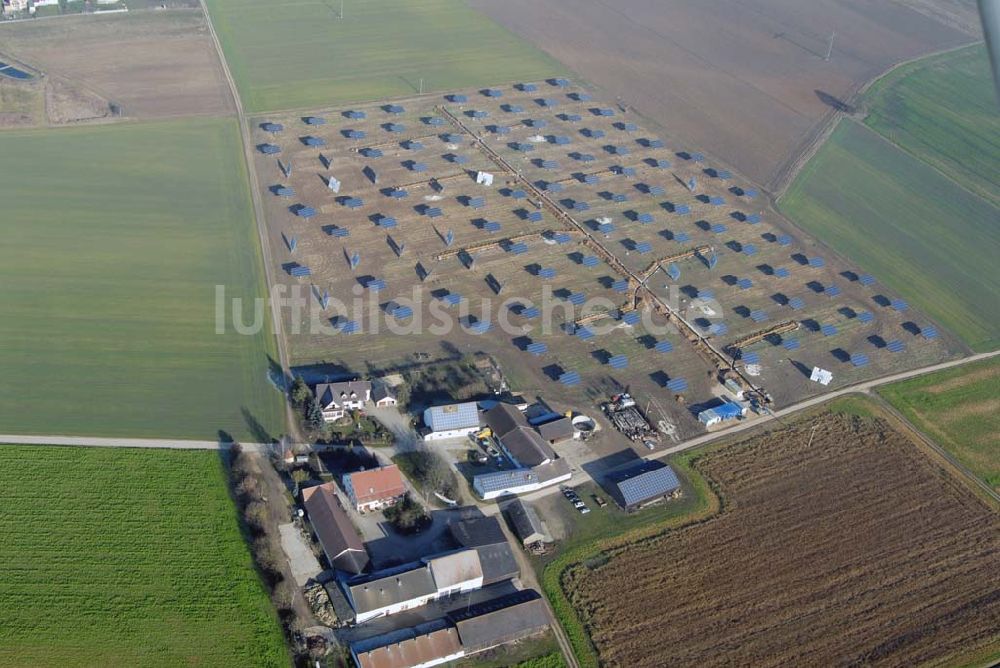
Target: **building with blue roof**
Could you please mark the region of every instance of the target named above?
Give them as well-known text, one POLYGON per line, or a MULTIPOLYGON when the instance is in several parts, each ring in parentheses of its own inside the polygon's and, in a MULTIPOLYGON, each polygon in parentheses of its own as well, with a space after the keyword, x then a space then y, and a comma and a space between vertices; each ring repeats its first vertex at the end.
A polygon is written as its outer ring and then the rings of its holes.
POLYGON ((424 435, 424 441, 430 441, 465 437, 480 430, 480 416, 477 402, 465 402, 461 403, 430 407, 424 411, 423 420, 428 431, 424 435))
POLYGON ((641 459, 607 475, 612 487, 609 491, 623 509, 630 512, 665 498, 674 498, 680 494, 680 481, 671 467, 658 460, 647 460, 641 459))

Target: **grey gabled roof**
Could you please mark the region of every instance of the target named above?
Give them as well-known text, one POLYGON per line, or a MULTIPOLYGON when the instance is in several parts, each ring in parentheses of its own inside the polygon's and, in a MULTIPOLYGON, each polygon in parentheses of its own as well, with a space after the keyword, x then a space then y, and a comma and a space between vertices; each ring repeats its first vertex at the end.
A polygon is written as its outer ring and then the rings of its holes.
POLYGON ((570 418, 564 416, 562 417, 542 424, 537 426, 538 431, 542 438, 548 442, 556 442, 572 438, 574 434, 574 428, 570 418))
POLYGON ((466 519, 453 523, 449 527, 452 535, 458 543, 464 547, 470 548, 508 542, 498 519, 494 516, 484 516, 466 519))
POLYGON ((430 570, 424 563, 411 563, 391 570, 378 572, 367 577, 350 580, 346 585, 355 608, 358 613, 365 613, 394 604, 419 598, 425 596, 435 594, 437 590, 430 570))
POLYGON ((626 507, 637 505, 669 494, 680 487, 680 482, 672 468, 658 460, 644 460, 639 463, 608 476, 616 484, 623 502, 626 507))
POLYGON ((555 459, 556 455, 552 448, 536 431, 526 426, 519 426, 500 437, 501 444, 520 465, 526 467, 533 467, 555 459))
POLYGON ((370 561, 361 539, 335 494, 335 486, 332 482, 304 489, 302 493, 304 505, 315 532, 326 553, 333 562, 332 566, 353 574, 361 573, 370 561))
POLYGON ((539 594, 533 590, 522 590, 499 598, 465 607, 449 614, 448 618, 456 627, 463 647, 468 654, 538 633, 547 629, 549 625, 548 614, 539 594))
POLYGON ((516 534, 523 542, 532 542, 544 539, 544 529, 534 508, 521 500, 516 500, 508 506, 507 513, 516 534))

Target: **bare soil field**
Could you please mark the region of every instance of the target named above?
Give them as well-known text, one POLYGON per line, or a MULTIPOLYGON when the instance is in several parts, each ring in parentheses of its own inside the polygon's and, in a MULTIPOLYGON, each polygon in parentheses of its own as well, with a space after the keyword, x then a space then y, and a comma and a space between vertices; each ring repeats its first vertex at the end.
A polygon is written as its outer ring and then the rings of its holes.
POLYGON ((975 37, 952 25, 971 25, 975 10, 967 0, 921 13, 927 3, 855 0, 750 0, 711 0, 694 3, 686 0, 555 0, 543 3, 532 0, 472 1, 473 6, 516 33, 534 43, 612 96, 621 98, 647 118, 727 162, 754 181, 770 189, 784 166, 809 140, 840 100, 849 98, 856 89, 897 62, 972 41, 975 37), (830 33, 837 33, 832 58, 825 61, 830 33), (936 20, 942 12, 949 24, 936 20))
POLYGON ((235 108, 201 9, 178 9, 136 12, 106 16, 83 15, 61 17, 57 20, 0 24, 0 49, 44 73, 49 80, 58 80, 77 90, 70 100, 62 100, 68 87, 63 85, 54 97, 49 95, 49 103, 56 106, 48 112, 53 122, 64 122, 66 116, 73 121, 80 112, 75 105, 88 91, 118 107, 123 115, 136 118, 159 118, 186 115, 222 115, 234 112, 235 108))
POLYGON ((580 564, 564 574, 563 586, 586 625, 604 666, 632 666, 689 665, 868 665, 897 666, 987 663, 1000 652, 1000 584, 996 576, 996 556, 1000 550, 1000 515, 924 453, 913 439, 877 416, 826 413, 706 454, 695 465, 721 490, 724 511, 713 519, 620 549, 590 567, 580 564))

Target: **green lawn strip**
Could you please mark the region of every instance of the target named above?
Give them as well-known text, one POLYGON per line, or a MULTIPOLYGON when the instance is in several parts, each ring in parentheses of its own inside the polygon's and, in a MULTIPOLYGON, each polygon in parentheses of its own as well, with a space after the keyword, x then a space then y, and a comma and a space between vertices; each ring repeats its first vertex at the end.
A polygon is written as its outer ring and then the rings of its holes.
POLYGON ((477 12, 461 0, 380 0, 373 2, 344 2, 344 19, 339 18, 340 4, 334 1, 313 0, 277 6, 264 0, 208 0, 209 12, 247 111, 259 112, 322 106, 383 99, 416 94, 422 78, 424 92, 547 78, 565 71, 556 61, 477 12))
POLYGON ((32 446, 0 446, 0 486, 5 491, 0 526, 4 539, 0 545, 0 591, 0 666, 286 666, 290 663, 278 620, 252 564, 217 452, 32 446))
POLYGON ((884 284, 960 336, 973 350, 993 350, 1000 342, 1000 309, 985 307, 996 302, 998 283, 995 256, 1000 244, 1000 210, 952 183, 937 171, 895 147, 864 126, 845 119, 800 174, 780 203, 781 210, 798 224, 875 275, 884 284))
POLYGON ((977 476, 995 489, 1000 489, 1000 448, 997 443, 997 436, 1000 432, 1000 418, 995 405, 1000 393, 1000 360, 994 358, 895 383, 879 388, 877 392, 919 429, 940 445, 977 476))
POLYGON ((590 560, 603 557, 610 552, 641 541, 652 540, 671 530, 712 517, 720 510, 718 498, 708 482, 692 466, 698 454, 687 452, 670 459, 670 463, 686 483, 682 499, 668 502, 631 514, 626 514, 615 508, 596 509, 587 517, 584 530, 574 530, 572 537, 568 539, 557 557, 543 566, 540 581, 558 620, 566 633, 581 666, 585 668, 598 667, 599 659, 583 622, 562 588, 563 575, 567 570, 581 565, 590 560))
POLYGON ((0 367, 0 433, 20 433, 214 439, 222 429, 239 438, 257 438, 282 431, 281 396, 268 382, 269 359, 277 357, 265 308, 259 334, 216 333, 216 286, 224 286, 228 297, 243 298, 247 323, 251 320, 252 300, 265 291, 259 243, 254 225, 238 127, 233 119, 192 119, 177 121, 51 130, 12 131, 0 134, 0 198, 5 203, 0 229, 5 241, 0 247, 0 367))
POLYGON ((894 70, 874 84, 865 94, 864 105, 869 113, 864 123, 913 155, 941 171, 961 186, 992 202, 995 206, 1000 205, 1000 118, 986 48, 980 44, 956 51, 923 59, 894 70))

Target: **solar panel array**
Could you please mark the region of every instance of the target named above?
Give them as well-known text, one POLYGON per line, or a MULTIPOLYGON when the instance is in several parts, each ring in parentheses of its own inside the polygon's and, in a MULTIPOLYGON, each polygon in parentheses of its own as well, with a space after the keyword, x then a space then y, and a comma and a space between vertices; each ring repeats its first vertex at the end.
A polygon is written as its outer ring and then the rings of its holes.
POLYGON ((686 391, 688 388, 688 381, 684 378, 674 378, 667 381, 666 388, 673 392, 678 393, 686 391))
POLYGON ((621 369, 627 368, 628 364, 628 360, 626 356, 620 354, 612 356, 608 359, 608 363, 612 368, 621 369))
POLYGON ((573 386, 577 385, 582 381, 579 373, 575 371, 563 372, 559 377, 559 382, 564 385, 569 386, 573 386))

